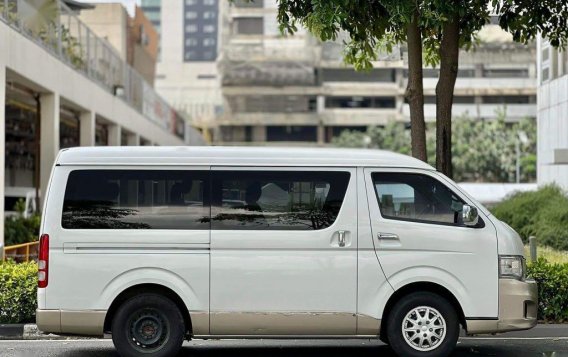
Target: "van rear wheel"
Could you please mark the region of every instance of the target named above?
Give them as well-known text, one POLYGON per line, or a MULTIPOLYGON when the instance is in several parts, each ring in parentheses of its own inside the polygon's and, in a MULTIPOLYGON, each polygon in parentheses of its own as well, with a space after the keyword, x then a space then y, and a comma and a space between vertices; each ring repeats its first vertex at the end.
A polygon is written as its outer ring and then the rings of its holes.
POLYGON ((134 357, 150 355, 158 357, 175 356, 179 351, 182 345, 185 333, 185 326, 183 316, 174 302, 164 296, 156 294, 143 294, 131 298, 122 304, 113 319, 111 329, 113 342, 120 355, 124 357, 134 357))
POLYGON ((457 314, 451 303, 444 298, 436 294, 428 292, 417 292, 402 298, 393 308, 387 322, 387 334, 390 345, 399 356, 420 357, 449 356, 455 348, 459 335, 459 323, 457 314))

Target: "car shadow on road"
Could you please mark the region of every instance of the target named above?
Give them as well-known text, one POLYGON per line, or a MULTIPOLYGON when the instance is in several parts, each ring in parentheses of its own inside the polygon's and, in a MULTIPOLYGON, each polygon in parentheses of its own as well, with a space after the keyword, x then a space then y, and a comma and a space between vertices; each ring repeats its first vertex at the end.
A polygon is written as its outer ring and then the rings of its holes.
MULTIPOLYGON (((396 357, 395 353, 386 345, 379 346, 375 345, 365 346, 312 346, 254 346, 217 346, 213 344, 198 346, 184 346, 177 357, 216 357, 235 356, 258 357, 292 357, 315 356, 338 357, 352 356, 363 357, 396 357)), ((459 357, 477 357, 486 356, 509 357, 536 356, 542 357, 551 356, 568 356, 568 354, 553 354, 541 353, 513 348, 505 346, 485 346, 481 347, 471 346, 458 346, 452 356, 459 357)), ((67 351, 59 356, 68 357, 120 357, 114 348, 95 349, 97 350, 80 348, 67 351)))

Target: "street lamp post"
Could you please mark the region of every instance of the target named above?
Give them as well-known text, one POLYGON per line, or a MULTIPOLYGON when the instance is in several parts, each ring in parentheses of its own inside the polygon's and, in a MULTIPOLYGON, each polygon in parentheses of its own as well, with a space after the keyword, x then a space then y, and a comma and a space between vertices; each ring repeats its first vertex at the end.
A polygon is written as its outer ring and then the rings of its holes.
POLYGON ((516 159, 516 183, 519 184, 520 182, 520 161, 521 149, 520 147, 521 143, 524 144, 528 143, 528 138, 525 132, 521 131, 516 134, 517 135, 515 143, 516 159))

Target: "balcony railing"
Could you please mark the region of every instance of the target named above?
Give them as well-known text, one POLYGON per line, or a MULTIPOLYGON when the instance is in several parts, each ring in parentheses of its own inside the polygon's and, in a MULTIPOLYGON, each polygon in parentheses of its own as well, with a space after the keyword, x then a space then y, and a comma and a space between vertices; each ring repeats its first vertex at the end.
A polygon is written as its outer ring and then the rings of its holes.
POLYGON ((98 37, 83 23, 79 20, 75 13, 59 0, 0 0, 0 19, 14 29, 35 42, 59 59, 68 65, 103 87, 112 94, 120 98, 141 114, 164 129, 181 138, 184 136, 184 119, 160 97, 141 75, 125 62, 108 42, 98 37))

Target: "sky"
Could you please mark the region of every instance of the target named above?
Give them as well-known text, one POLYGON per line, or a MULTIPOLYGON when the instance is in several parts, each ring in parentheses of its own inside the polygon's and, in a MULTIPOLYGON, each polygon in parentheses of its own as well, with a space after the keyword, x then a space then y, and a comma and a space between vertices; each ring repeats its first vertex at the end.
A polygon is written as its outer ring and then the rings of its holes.
POLYGON ((79 2, 88 3, 122 3, 126 8, 131 16, 135 15, 134 14, 134 5, 136 5, 140 6, 140 0, 78 0, 79 2))

